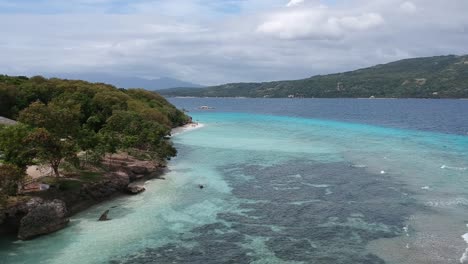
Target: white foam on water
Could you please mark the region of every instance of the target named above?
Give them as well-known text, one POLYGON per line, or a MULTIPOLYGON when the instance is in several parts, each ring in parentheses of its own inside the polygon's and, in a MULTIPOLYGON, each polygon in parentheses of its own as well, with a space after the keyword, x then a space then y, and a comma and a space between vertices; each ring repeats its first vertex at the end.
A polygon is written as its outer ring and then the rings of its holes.
POLYGON ((351 166, 351 167, 356 168, 367 168, 367 165, 361 164, 354 164, 352 165, 351 166))
POLYGON ((444 169, 459 171, 464 171, 468 170, 468 168, 466 167, 459 167, 451 166, 443 165, 439 168, 444 169))
POLYGON ((326 184, 325 184, 313 184, 310 186, 317 188, 326 188, 330 186, 326 184))
MULTIPOLYGON (((468 248, 466 248, 465 251, 460 259, 460 263, 465 264, 463 263, 468 263, 468 248)), ((465 234, 461 236, 468 245, 468 233, 465 233, 465 234)))
POLYGON ((327 184, 314 184, 301 182, 301 184, 308 186, 310 186, 316 188, 327 188, 331 186, 327 184))
POLYGON ((278 191, 293 190, 298 190, 302 188, 299 187, 286 187, 282 188, 278 187, 273 187, 273 189, 278 191))
POLYGON ((464 233, 466 234, 462 235, 462 237, 467 244, 468 244, 468 233, 464 233))
POLYGON ((407 224, 404 228, 403 226, 403 229, 407 237, 411 236, 409 234, 409 227, 407 224))
POLYGON ((288 177, 297 178, 301 178, 303 177, 299 174, 294 174, 296 175, 288 175, 288 177))
POLYGON ((440 208, 450 208, 455 207, 459 205, 468 205, 468 199, 464 198, 453 198, 455 199, 447 200, 438 200, 428 201, 424 203, 426 206, 440 208))
POLYGON ((420 188, 423 190, 428 190, 432 189, 428 186, 425 186, 420 188))
POLYGON ((181 133, 190 131, 198 129, 203 128, 205 125, 201 123, 191 123, 186 125, 185 125, 181 127, 175 128, 171 131, 172 136, 177 135, 181 133))

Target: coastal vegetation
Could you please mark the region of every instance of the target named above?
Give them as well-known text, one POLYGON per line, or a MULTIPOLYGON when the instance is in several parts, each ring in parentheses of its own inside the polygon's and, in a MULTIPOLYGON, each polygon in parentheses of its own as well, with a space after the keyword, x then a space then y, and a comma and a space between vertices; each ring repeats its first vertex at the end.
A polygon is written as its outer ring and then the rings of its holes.
POLYGON ((125 90, 101 83, 91 83, 77 80, 47 79, 40 76, 30 78, 0 75, 0 115, 19 122, 15 124, 0 125, 0 204, 4 204, 10 199, 16 196, 27 179, 26 169, 33 165, 44 165, 50 167, 52 176, 49 183, 60 185, 62 189, 72 188, 91 181, 97 181, 100 170, 104 173, 102 161, 107 159, 112 165, 112 155, 121 151, 139 158, 137 160, 149 160, 162 165, 169 159, 177 154, 168 137, 171 129, 189 122, 189 117, 177 109, 158 94, 140 89, 125 90), (69 172, 65 178, 62 171, 69 172))
POLYGON ((367 98, 371 97, 386 98, 468 98, 468 55, 462 56, 451 55, 432 57, 408 59, 348 72, 325 75, 319 75, 300 80, 266 82, 256 83, 234 83, 198 89, 188 88, 176 88, 157 91, 162 95, 169 96, 223 97, 265 97, 282 98, 291 97, 324 98, 367 98))

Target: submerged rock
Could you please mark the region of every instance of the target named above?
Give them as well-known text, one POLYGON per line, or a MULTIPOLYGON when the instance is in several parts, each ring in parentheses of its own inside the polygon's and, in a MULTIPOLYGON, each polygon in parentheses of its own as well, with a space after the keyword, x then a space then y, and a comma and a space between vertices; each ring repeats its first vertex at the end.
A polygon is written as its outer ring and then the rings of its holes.
POLYGON ((63 228, 68 224, 69 220, 67 217, 67 210, 66 205, 63 201, 56 199, 52 201, 45 201, 39 198, 34 198, 27 203, 28 209, 28 213, 21 219, 18 234, 18 238, 22 240, 30 239, 42 235, 54 232, 63 228))
POLYGON ((128 185, 127 190, 130 194, 138 194, 146 190, 145 187, 137 185, 128 185))
POLYGON ((111 219, 108 217, 109 210, 107 210, 100 216, 99 221, 107 221, 111 219))

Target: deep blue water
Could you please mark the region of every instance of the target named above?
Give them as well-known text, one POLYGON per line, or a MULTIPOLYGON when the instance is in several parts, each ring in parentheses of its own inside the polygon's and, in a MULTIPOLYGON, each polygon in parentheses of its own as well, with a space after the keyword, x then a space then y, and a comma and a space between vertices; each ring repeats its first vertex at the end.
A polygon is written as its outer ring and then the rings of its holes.
POLYGON ((310 118, 325 119, 348 122, 352 122, 398 128, 420 130, 463 135, 468 135, 468 100, 439 100, 417 99, 376 99, 372 100, 366 99, 261 99, 241 98, 237 99, 227 98, 169 98, 170 102, 191 112, 200 112, 198 107, 204 105, 214 107, 210 112, 238 112, 310 118))

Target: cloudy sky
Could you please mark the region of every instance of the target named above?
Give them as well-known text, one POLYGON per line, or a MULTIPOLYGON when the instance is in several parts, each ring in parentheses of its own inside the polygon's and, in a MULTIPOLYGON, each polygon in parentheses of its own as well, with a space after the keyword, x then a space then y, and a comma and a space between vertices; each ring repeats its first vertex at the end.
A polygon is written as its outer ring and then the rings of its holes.
POLYGON ((220 83, 290 79, 354 69, 411 57, 453 54, 468 54, 468 0, 460 0, 240 0, 0 0, 0 72, 12 75, 26 75, 60 73, 101 72, 127 76, 154 78, 163 76, 172 77, 207 85, 220 83))

